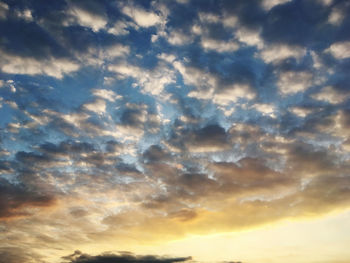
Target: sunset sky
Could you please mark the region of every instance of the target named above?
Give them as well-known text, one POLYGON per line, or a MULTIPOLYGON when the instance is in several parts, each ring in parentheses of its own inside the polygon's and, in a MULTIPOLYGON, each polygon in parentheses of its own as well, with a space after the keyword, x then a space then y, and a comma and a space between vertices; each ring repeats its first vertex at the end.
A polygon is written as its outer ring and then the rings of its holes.
POLYGON ((350 0, 154 0, 123 1, 103 0, 0 0, 0 263, 224 263, 350 263, 350 0))

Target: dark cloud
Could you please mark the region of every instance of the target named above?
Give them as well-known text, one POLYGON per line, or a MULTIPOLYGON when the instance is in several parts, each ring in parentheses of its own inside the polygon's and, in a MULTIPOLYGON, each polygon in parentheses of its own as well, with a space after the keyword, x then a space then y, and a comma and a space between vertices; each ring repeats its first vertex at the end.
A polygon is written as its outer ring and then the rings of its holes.
POLYGON ((42 257, 35 253, 32 253, 23 249, 19 247, 9 247, 3 246, 5 247, 0 247, 0 263, 24 263, 33 262, 42 263, 46 263, 42 258, 42 257))
POLYGON ((45 193, 41 193, 39 189, 31 189, 27 186, 23 184, 12 184, 6 180, 0 178, 0 220, 6 220, 18 217, 27 216, 32 214, 28 208, 39 207, 49 207, 55 204, 55 197, 51 195, 45 193))
POLYGON ((106 142, 106 151, 112 153, 120 152, 123 148, 123 144, 119 142, 112 140, 106 142))
POLYGON ((138 109, 128 109, 124 111, 120 119, 123 125, 130 126, 138 127, 142 125, 143 124, 142 117, 142 110, 138 109))
POLYGON ((163 263, 184 262, 192 259, 189 257, 176 257, 178 258, 160 257, 151 255, 143 256, 138 256, 131 253, 126 252, 118 254, 107 253, 95 256, 92 256, 88 254, 85 254, 79 251, 75 251, 74 254, 62 258, 67 261, 65 262, 76 263, 131 263, 135 263, 139 262, 146 263, 163 263))
POLYGON ((143 158, 148 162, 153 162, 164 161, 169 160, 170 156, 168 152, 164 151, 160 146, 156 145, 151 145, 143 154, 143 158))
POLYGON ((184 129, 180 127, 179 133, 174 133, 172 137, 170 138, 169 142, 175 147, 182 147, 189 151, 217 151, 224 150, 230 147, 228 143, 228 137, 224 128, 217 124, 212 124, 202 127, 204 128, 197 127, 194 129, 184 129))
POLYGON ((131 164, 128 164, 121 162, 116 165, 116 170, 123 176, 130 176, 136 178, 141 178, 145 175, 140 171, 138 170, 135 165, 131 164))
POLYGON ((45 155, 37 154, 33 152, 25 152, 21 151, 16 153, 16 160, 22 163, 29 164, 29 163, 33 165, 39 164, 43 164, 48 163, 52 160, 49 156, 45 155))
POLYGON ((95 149, 93 145, 89 143, 85 142, 78 142, 70 140, 66 141, 64 141, 59 143, 58 145, 48 142, 41 145, 40 146, 39 150, 46 153, 54 155, 64 154, 65 155, 80 153, 90 153, 94 151, 95 149))

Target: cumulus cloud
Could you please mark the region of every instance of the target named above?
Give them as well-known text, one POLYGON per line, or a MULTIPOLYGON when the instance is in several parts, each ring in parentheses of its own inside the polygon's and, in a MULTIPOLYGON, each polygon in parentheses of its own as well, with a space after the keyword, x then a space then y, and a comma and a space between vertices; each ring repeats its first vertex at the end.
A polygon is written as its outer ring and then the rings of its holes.
POLYGON ((304 56, 306 55, 306 49, 302 47, 293 47, 286 45, 281 44, 283 45, 270 45, 264 49, 262 50, 260 54, 263 60, 267 63, 276 63, 280 62, 285 59, 290 58, 294 58, 298 60, 299 60, 304 56))
POLYGON ((98 31, 104 28, 108 21, 107 15, 103 11, 103 7, 96 2, 90 1, 86 1, 86 3, 79 1, 70 1, 68 7, 67 14, 69 15, 68 19, 63 23, 67 25, 77 24, 82 26, 91 28, 94 31, 98 31))
POLYGON ((350 41, 344 41, 340 42, 337 42, 332 44, 326 51, 330 52, 335 58, 340 59, 345 59, 350 57, 350 41))
POLYGON ((112 102, 116 101, 116 100, 121 98, 121 96, 116 94, 114 91, 105 89, 94 89, 92 92, 93 95, 109 101, 112 102))
POLYGON ((81 66, 77 63, 68 59, 60 59, 50 58, 41 60, 34 58, 22 57, 17 55, 13 55, 7 54, 3 51, 0 51, 0 56, 2 61, 0 65, 1 70, 6 73, 13 74, 39 75, 45 75, 60 79, 64 77, 64 75, 77 71, 81 66))
POLYGON ((312 98, 317 100, 324 101, 328 102, 332 104, 336 104, 344 102, 347 99, 348 95, 341 91, 339 91, 330 86, 329 86, 322 88, 318 93, 311 95, 312 98))
POLYGON ((194 67, 186 66, 180 62, 176 61, 173 66, 182 74, 186 85, 192 85, 196 88, 190 92, 189 92, 188 96, 200 99, 204 99, 206 100, 213 99, 214 102, 220 105, 227 105, 232 102, 236 102, 240 98, 244 98, 250 100, 255 98, 255 92, 252 88, 248 83, 226 84, 221 84, 219 77, 213 74, 206 72, 194 67))
POLYGON ((278 5, 280 5, 288 2, 292 0, 263 0, 262 3, 262 7, 266 10, 268 11, 269 10, 278 5))
POLYGON ((106 104, 105 100, 100 99, 96 99, 96 100, 90 103, 87 103, 83 105, 83 109, 84 108, 90 111, 94 112, 98 114, 102 114, 106 112, 106 104))
POLYGON ((188 34, 176 31, 173 31, 168 35, 167 40, 168 42, 173 45, 183 45, 190 44, 193 40, 193 38, 188 34))
POLYGON ((345 17, 345 12, 340 7, 337 7, 333 8, 328 18, 328 22, 333 25, 337 26, 341 24, 345 17))
POLYGON ((260 104, 256 103, 255 105, 254 103, 254 109, 255 109, 260 112, 264 115, 270 116, 271 117, 275 117, 275 109, 274 105, 266 104, 260 104))
POLYGON ((202 38, 201 43, 202 47, 206 50, 210 50, 218 52, 232 52, 236 51, 239 47, 239 44, 234 41, 219 41, 214 39, 202 38))
POLYGON ((277 83, 279 89, 281 93, 285 95, 290 94, 292 94, 304 91, 312 86, 313 82, 312 83, 313 76, 311 73, 307 72, 285 71, 287 72, 281 72, 279 75, 279 79, 277 83))
POLYGON ((111 72, 115 72, 119 78, 126 78, 130 77, 134 78, 137 84, 142 87, 143 92, 147 94, 151 94, 157 96, 162 94, 166 85, 173 83, 175 79, 174 72, 166 66, 162 65, 152 70, 143 69, 137 66, 124 63, 120 64, 113 64, 108 66, 108 68, 111 72))
POLYGON ((127 30, 128 26, 129 26, 127 22, 121 21, 117 21, 112 27, 108 29, 108 32, 115 35, 119 36, 121 35, 125 35, 129 34, 129 31, 127 30))
POLYGON ((134 6, 124 5, 122 8, 122 12, 133 19, 136 23, 138 25, 142 27, 149 27, 154 26, 160 23, 162 19, 158 14, 152 11, 148 11, 136 6, 134 6))

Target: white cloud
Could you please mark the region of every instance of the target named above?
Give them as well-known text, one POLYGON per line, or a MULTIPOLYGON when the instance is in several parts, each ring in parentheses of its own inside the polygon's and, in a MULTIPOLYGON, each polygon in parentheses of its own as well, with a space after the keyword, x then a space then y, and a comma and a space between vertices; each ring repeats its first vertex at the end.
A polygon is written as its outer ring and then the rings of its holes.
POLYGON ((87 110, 94 112, 101 115, 102 113, 103 115, 106 111, 106 101, 101 99, 96 99, 95 101, 88 103, 83 104, 82 107, 86 109, 87 110))
POLYGON ((33 21, 32 13, 31 10, 27 9, 23 10, 16 10, 15 13, 18 18, 28 21, 28 22, 33 21))
POLYGON ((192 36, 189 34, 185 34, 178 31, 172 31, 166 38, 169 43, 173 45, 185 45, 191 43, 193 40, 192 36))
POLYGON ((342 59, 349 58, 350 56, 350 41, 345 41, 341 42, 338 42, 331 45, 326 51, 326 52, 330 52, 334 57, 338 59, 342 59))
POLYGON ((316 0, 321 4, 327 6, 331 4, 332 4, 333 0, 316 0))
POLYGON ((7 54, 0 51, 0 67, 3 72, 11 74, 41 75, 46 75, 60 79, 66 74, 79 70, 79 65, 76 63, 67 59, 60 59, 48 58, 44 60, 38 60, 34 58, 22 57, 14 55, 7 54))
POLYGON ((319 69, 323 67, 324 67, 324 66, 320 57, 315 51, 312 51, 310 52, 312 57, 313 63, 314 68, 319 69))
POLYGON ((121 10, 122 12, 132 18, 139 26, 144 27, 150 27, 160 23, 162 19, 159 15, 153 12, 149 12, 143 9, 137 7, 131 6, 123 6, 121 10))
POLYGON ((264 42, 263 41, 260 37, 260 32, 259 30, 255 30, 244 28, 243 26, 239 26, 241 27, 238 27, 235 34, 238 40, 248 45, 257 46, 258 48, 262 48, 264 42))
POLYGON ((126 35, 130 33, 129 32, 127 29, 128 25, 129 26, 126 22, 122 21, 117 21, 114 25, 114 26, 108 29, 108 33, 113 34, 118 36, 122 35, 126 35))
POLYGON ((100 15, 89 12, 83 9, 73 5, 70 5, 70 6, 67 13, 71 16, 64 24, 65 26, 69 26, 73 24, 78 24, 82 26, 90 28, 94 31, 96 32, 106 27, 107 21, 108 23, 107 18, 105 15, 100 15))
POLYGON ((306 49, 301 47, 291 46, 283 44, 279 44, 281 45, 271 45, 264 47, 260 54, 261 58, 267 63, 276 63, 287 58, 292 57, 297 58, 295 59, 299 60, 304 56, 306 55, 306 49))
POLYGON ((187 96, 206 100, 213 99, 214 103, 222 106, 226 106, 233 102, 237 101, 240 98, 251 99, 255 98, 256 94, 248 84, 238 84, 228 85, 222 86, 218 78, 214 75, 196 68, 192 67, 188 67, 184 66, 180 61, 174 62, 174 67, 179 71, 183 78, 185 84, 190 85, 196 88, 190 92, 187 96))
POLYGON ((312 95, 311 97, 316 100, 325 101, 332 104, 336 104, 344 102, 348 97, 349 94, 340 93, 340 92, 336 90, 332 87, 330 86, 326 86, 328 87, 325 87, 318 93, 312 95))
POLYGON ((188 95, 188 97, 193 97, 199 99, 203 99, 207 100, 211 99, 216 104, 222 106, 228 106, 230 103, 235 102, 240 98, 243 98, 251 100, 255 97, 255 93, 252 90, 249 85, 243 85, 235 84, 222 90, 215 92, 214 88, 212 88, 208 90, 197 90, 191 91, 188 95))
POLYGON ((274 113, 275 113, 275 106, 271 104, 259 103, 257 103, 253 105, 253 107, 254 109, 260 112, 264 115, 269 116, 273 118, 275 118, 276 117, 274 113))
POLYGON ((230 14, 226 14, 223 19, 222 21, 224 26, 228 28, 233 28, 237 26, 238 21, 238 17, 234 15, 230 14))
POLYGON ((0 19, 6 19, 7 12, 9 9, 8 5, 6 3, 0 2, 0 19))
POLYGON ((183 4, 187 4, 189 0, 176 0, 177 3, 183 4))
POLYGON ((186 85, 192 85, 198 88, 203 87, 208 88, 216 86, 217 81, 215 77, 211 74, 207 72, 204 72, 196 68, 192 67, 188 67, 184 66, 181 62, 177 61, 173 63, 176 70, 177 69, 181 74, 186 85))
POLYGON ((230 41, 221 41, 213 39, 207 38, 202 38, 201 40, 201 44, 204 49, 207 50, 213 50, 221 53, 222 52, 232 52, 237 50, 238 48, 239 50, 239 44, 236 42, 232 40, 230 41))
POLYGON ((313 77, 311 73, 307 72, 303 72, 287 71, 288 72, 284 72, 280 73, 278 83, 278 87, 281 93, 285 95, 288 94, 292 94, 304 91, 309 88, 312 84, 312 81, 313 77))
POLYGON ((267 11, 273 8, 274 6, 286 3, 292 1, 290 0, 263 0, 262 3, 262 7, 267 11))
POLYGON ((132 77, 136 80, 136 84, 142 88, 142 92, 145 93, 160 96, 158 95, 162 95, 165 85, 175 82, 175 72, 167 67, 164 63, 155 69, 150 71, 145 69, 140 68, 136 66, 123 63, 124 64, 120 64, 110 65, 107 70, 117 73, 118 77, 123 79, 124 78, 132 77))
POLYGON ((158 58, 163 60, 169 63, 173 63, 174 62, 176 58, 175 56, 171 54, 162 53, 156 57, 158 57, 158 58))
POLYGON ((203 23, 216 23, 220 21, 220 17, 218 15, 210 13, 199 12, 198 17, 199 15, 199 20, 203 23))
POLYGON ((303 118, 307 116, 308 115, 313 112, 311 109, 304 108, 300 107, 293 107, 288 110, 299 117, 302 117, 303 118))
POLYGON ((105 51, 105 58, 108 59, 117 57, 121 57, 129 54, 130 50, 131 49, 127 46, 121 45, 122 44, 117 44, 106 48, 105 51))
POLYGON ((114 92, 115 91, 104 89, 94 89, 92 92, 93 95, 100 98, 110 101, 110 102, 114 102, 118 99, 122 98, 123 97, 119 95, 114 92))
POLYGON ((344 19, 346 15, 345 11, 342 9, 338 7, 334 7, 336 8, 333 8, 328 18, 328 22, 333 25, 340 25, 344 19))
POLYGON ((213 101, 217 104, 222 106, 226 106, 230 104, 231 102, 235 102, 239 99, 242 98, 250 100, 255 98, 256 94, 248 84, 236 84, 229 86, 222 90, 216 92, 213 97, 213 101))

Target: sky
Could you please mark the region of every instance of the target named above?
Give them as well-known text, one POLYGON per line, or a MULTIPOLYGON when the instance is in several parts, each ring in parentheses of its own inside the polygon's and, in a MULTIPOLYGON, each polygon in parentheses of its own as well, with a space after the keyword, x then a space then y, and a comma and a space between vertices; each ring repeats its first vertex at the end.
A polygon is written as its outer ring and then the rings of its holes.
POLYGON ((350 0, 153 0, 118 1, 107 0, 0 0, 0 263, 202 263, 343 263, 350 262, 350 79, 350 0))

